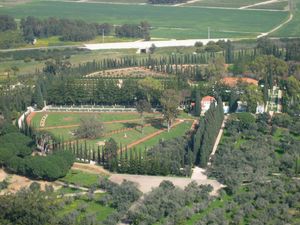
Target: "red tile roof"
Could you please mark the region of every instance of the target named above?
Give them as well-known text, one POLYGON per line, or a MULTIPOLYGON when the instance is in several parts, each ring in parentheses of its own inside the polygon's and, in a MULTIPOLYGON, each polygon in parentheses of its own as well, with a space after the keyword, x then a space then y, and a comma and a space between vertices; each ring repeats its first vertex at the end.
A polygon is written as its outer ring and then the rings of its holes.
POLYGON ((203 101, 209 102, 216 101, 216 99, 214 97, 210 96, 206 96, 202 98, 201 102, 205 102, 203 101))

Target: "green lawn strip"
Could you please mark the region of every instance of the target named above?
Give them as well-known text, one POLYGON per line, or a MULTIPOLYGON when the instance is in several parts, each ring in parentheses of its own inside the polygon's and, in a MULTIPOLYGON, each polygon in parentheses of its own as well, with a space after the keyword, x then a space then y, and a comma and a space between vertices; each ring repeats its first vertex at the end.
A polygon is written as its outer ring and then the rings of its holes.
POLYGON ((14 16, 18 19, 31 15, 42 18, 51 17, 62 17, 72 19, 82 19, 89 22, 105 22, 113 24, 140 23, 138 22, 145 20, 149 22, 153 28, 150 33, 152 37, 166 38, 170 37, 179 39, 182 38, 207 38, 207 27, 211 27, 212 32, 218 32, 213 37, 219 36, 228 37, 244 37, 243 33, 247 34, 260 33, 268 31, 283 21, 287 16, 288 12, 277 12, 254 10, 218 9, 214 8, 209 9, 205 8, 189 7, 158 6, 146 5, 120 5, 102 4, 83 4, 64 2, 41 1, 18 5, 13 7, 4 7, 0 8, 0 13, 3 13, 14 16), (165 32, 161 32, 161 29, 165 29, 165 32))
POLYGON ((75 140, 76 139, 74 135, 73 134, 76 129, 76 127, 72 128, 62 128, 58 129, 44 130, 46 132, 51 134, 56 138, 60 140, 61 139, 63 139, 64 141, 68 141, 75 140))
POLYGON ((39 128, 40 126, 40 122, 42 118, 45 114, 46 113, 42 113, 38 112, 39 113, 35 113, 35 114, 31 120, 31 126, 35 128, 39 128))
POLYGON ((84 191, 76 188, 67 187, 63 187, 59 189, 56 193, 60 195, 61 194, 70 194, 83 192, 84 191))
POLYGON ((99 175, 95 174, 87 173, 77 170, 70 170, 65 177, 59 179, 61 180, 59 181, 85 187, 90 187, 96 184, 98 184, 99 180, 99 175))
MULTIPOLYGON (((68 112, 64 113, 56 112, 43 112, 39 113, 40 112, 36 113, 32 120, 32 124, 37 128, 41 127, 40 126, 40 121, 44 115, 48 114, 46 121, 45 127, 75 125, 80 123, 80 119, 83 118, 88 118, 93 117, 95 116, 99 122, 110 122, 122 120, 129 120, 140 119, 140 115, 137 113, 76 113, 68 112)), ((149 118, 153 118, 161 116, 160 114, 146 114, 146 119, 149 118)))
POLYGON ((189 129, 190 131, 191 126, 193 122, 191 121, 186 121, 174 127, 170 130, 170 132, 165 131, 158 135, 135 146, 135 148, 140 149, 138 148, 144 149, 148 149, 158 144, 159 142, 159 140, 168 140, 174 138, 183 136, 189 129))
MULTIPOLYGON (((75 140, 77 138, 73 135, 77 128, 78 127, 72 127, 70 128, 61 128, 45 130, 45 132, 48 132, 54 136, 55 138, 62 139, 65 141, 75 140)), ((139 125, 139 121, 135 122, 129 123, 118 123, 108 124, 104 125, 104 134, 108 134, 113 131, 117 131, 121 129, 130 128, 134 126, 138 126, 139 125)))
POLYGON ((194 116, 192 115, 183 111, 180 111, 179 115, 178 116, 179 119, 194 119, 195 120, 200 118, 196 116, 194 116))
POLYGON ((145 127, 144 129, 144 133, 142 134, 140 130, 131 130, 122 132, 108 136, 93 140, 87 140, 87 144, 91 146, 97 146, 97 142, 101 141, 105 141, 109 139, 109 138, 113 138, 117 143, 122 144, 123 147, 132 143, 155 132, 161 128, 159 127, 156 128, 151 126, 149 127, 145 127), (125 136, 126 133, 126 138, 125 136))
MULTIPOLYGON (((72 203, 68 204, 64 204, 66 205, 61 210, 57 212, 57 217, 62 217, 67 214, 75 210, 76 210, 80 213, 78 217, 78 224, 80 224, 81 219, 85 216, 92 214, 95 214, 96 218, 97 221, 100 222, 106 219, 109 215, 115 211, 114 209, 109 207, 103 206, 95 201, 96 200, 88 200, 86 196, 82 196, 78 199, 75 199, 72 203), (86 209, 83 211, 78 210, 83 206, 81 205, 86 205, 86 209)), ((106 194, 98 194, 94 197, 99 198, 106 194)))

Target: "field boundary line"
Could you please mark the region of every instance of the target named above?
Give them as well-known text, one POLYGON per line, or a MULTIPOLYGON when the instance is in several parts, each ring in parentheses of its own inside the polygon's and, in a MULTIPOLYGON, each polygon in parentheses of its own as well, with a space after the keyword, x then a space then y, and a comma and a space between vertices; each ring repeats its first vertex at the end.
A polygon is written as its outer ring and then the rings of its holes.
POLYGON ((271 4, 279 2, 282 2, 278 0, 270 0, 266 1, 257 3, 251 5, 243 6, 237 9, 248 9, 256 6, 265 5, 271 4))

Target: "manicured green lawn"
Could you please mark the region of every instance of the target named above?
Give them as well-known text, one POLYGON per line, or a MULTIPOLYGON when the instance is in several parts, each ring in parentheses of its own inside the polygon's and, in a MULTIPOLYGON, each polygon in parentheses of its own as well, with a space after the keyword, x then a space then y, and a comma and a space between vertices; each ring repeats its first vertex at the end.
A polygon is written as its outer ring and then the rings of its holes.
MULTIPOLYGON (((47 127, 56 126, 72 125, 80 123, 80 118, 84 118, 92 116, 96 116, 98 120, 107 122, 120 120, 133 119, 138 119, 136 121, 109 123, 105 123, 105 136, 95 139, 86 141, 87 146, 96 149, 99 143, 107 141, 109 138, 113 138, 116 142, 124 147, 165 127, 161 124, 161 120, 156 117, 162 116, 159 114, 147 114, 145 124, 149 123, 152 125, 144 127, 144 132, 142 133, 139 126, 141 122, 140 117, 138 113, 99 113, 95 114, 67 113, 48 113, 48 116, 46 120, 45 132, 48 132, 58 139, 62 139, 65 141, 71 141, 77 138, 73 135, 77 127, 47 129, 47 127), (123 131, 119 133, 111 134, 109 133, 124 128, 135 128, 132 130, 123 131)), ((160 139, 166 140, 177 137, 183 136, 190 128, 193 122, 194 117, 184 113, 183 113, 178 117, 181 118, 191 119, 190 121, 186 121, 171 129, 169 133, 165 131, 159 135, 152 138, 138 145, 139 148, 148 148, 158 144, 160 139)), ((38 113, 33 117, 32 123, 35 127, 39 127, 41 119, 45 113, 38 113)), ((85 142, 81 141, 82 145, 85 142)))
POLYGON ((63 187, 61 188, 55 193, 60 194, 66 194, 77 193, 82 192, 82 190, 74 188, 68 187, 63 187))
POLYGON ((152 138, 134 147, 143 149, 150 148, 158 144, 160 140, 168 140, 174 138, 183 136, 186 132, 190 129, 193 122, 191 121, 186 121, 182 123, 171 129, 170 132, 165 131, 159 135, 152 138))
POLYGON ((87 173, 77 170, 69 170, 69 171, 66 176, 60 179, 60 180, 64 182, 69 183, 80 186, 89 187, 94 186, 92 185, 98 184, 99 180, 99 175, 95 174, 87 173))
MULTIPOLYGON (((83 118, 96 117, 99 122, 106 122, 122 120, 127 120, 140 119, 140 115, 137 113, 64 113, 48 112, 44 112, 42 113, 38 113, 34 116, 32 120, 32 124, 37 128, 40 127, 40 121, 43 116, 43 115, 48 114, 46 121, 45 127, 58 126, 62 126, 78 124, 80 123, 80 119, 83 118)), ((146 114, 146 119, 161 116, 158 114, 146 114)))
MULTIPOLYGON (((77 138, 73 135, 78 127, 73 127, 71 128, 61 128, 45 130, 45 131, 50 133, 51 134, 56 138, 61 139, 61 138, 65 140, 64 141, 74 140, 77 138)), ((125 128, 130 128, 138 125, 140 121, 135 121, 137 122, 127 123, 121 123, 105 124, 104 127, 104 133, 107 134, 113 131, 114 131, 125 128)), ((105 137, 107 137, 106 135, 105 137)))
POLYGON ((252 36, 258 33, 268 31, 284 20, 288 14, 287 12, 272 12, 249 10, 208 9, 204 8, 179 7, 167 6, 137 5, 119 5, 103 4, 75 3, 43 1, 44 2, 35 2, 27 4, 23 4, 12 7, 4 7, 0 8, 0 14, 7 14, 12 15, 20 19, 29 15, 44 18, 52 16, 55 17, 62 17, 76 19, 81 19, 92 22, 97 22, 101 23, 106 22, 113 24, 138 23, 145 20, 149 22, 153 28, 151 31, 152 37, 173 38, 181 39, 192 38, 207 38, 207 27, 211 27, 212 32, 217 36, 229 37, 236 36, 252 36))
POLYGON ((109 138, 113 138, 117 143, 122 144, 123 147, 132 143, 139 140, 140 139, 155 132, 161 128, 162 127, 156 127, 149 126, 151 127, 145 127, 144 129, 144 133, 142 134, 140 130, 132 130, 123 132, 98 139, 94 140, 88 140, 87 143, 88 145, 93 146, 97 146, 97 142, 101 141, 105 141, 109 139, 109 138), (126 133, 126 137, 125 135, 126 133))

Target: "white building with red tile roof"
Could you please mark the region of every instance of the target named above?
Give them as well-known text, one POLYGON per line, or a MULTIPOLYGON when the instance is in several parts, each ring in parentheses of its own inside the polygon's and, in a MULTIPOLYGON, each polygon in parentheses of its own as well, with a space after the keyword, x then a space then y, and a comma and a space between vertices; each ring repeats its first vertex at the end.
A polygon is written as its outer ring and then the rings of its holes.
POLYGON ((217 104, 217 102, 215 98, 211 96, 206 96, 202 98, 201 103, 201 114, 203 114, 210 108, 211 104, 217 104))

